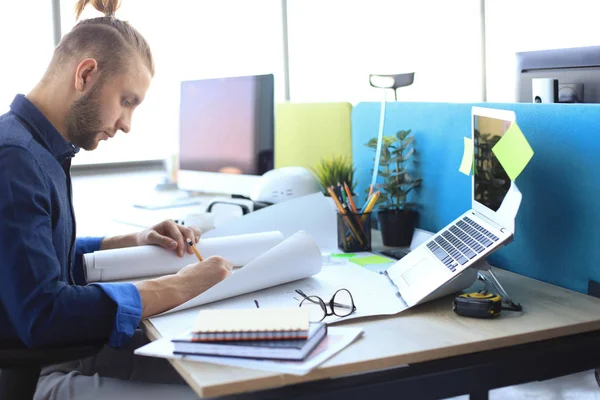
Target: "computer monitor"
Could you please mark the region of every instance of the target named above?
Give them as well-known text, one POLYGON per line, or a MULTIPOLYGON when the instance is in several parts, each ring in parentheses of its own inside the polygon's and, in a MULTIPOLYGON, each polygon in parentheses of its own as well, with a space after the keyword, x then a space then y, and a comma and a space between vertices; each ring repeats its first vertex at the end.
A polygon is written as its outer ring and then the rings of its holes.
POLYGON ((181 82, 179 132, 179 161, 178 188, 192 192, 248 195, 259 176, 273 168, 274 134, 274 78, 272 74, 264 75, 231 77, 186 81, 181 82))
POLYGON ((516 53, 517 75, 516 102, 533 102, 532 89, 532 78, 552 78, 558 80, 558 102, 565 103, 600 103, 600 46, 583 47, 533 51, 516 53))

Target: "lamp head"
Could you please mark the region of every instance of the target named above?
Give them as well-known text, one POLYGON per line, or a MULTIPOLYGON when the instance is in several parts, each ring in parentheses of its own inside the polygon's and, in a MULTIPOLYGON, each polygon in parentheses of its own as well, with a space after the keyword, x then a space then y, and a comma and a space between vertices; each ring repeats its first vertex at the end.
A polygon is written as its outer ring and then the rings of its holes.
POLYGON ((388 89, 396 89, 401 87, 410 86, 414 81, 414 72, 409 73, 393 74, 369 74, 369 82, 372 87, 388 89))

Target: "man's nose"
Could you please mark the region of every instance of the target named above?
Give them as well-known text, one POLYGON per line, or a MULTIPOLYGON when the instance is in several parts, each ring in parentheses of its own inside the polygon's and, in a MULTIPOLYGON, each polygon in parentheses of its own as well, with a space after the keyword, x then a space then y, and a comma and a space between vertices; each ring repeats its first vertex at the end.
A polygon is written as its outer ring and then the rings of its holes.
POLYGON ((118 129, 124 132, 125 133, 129 133, 131 128, 131 120, 129 117, 125 116, 124 116, 120 118, 118 122, 118 129))

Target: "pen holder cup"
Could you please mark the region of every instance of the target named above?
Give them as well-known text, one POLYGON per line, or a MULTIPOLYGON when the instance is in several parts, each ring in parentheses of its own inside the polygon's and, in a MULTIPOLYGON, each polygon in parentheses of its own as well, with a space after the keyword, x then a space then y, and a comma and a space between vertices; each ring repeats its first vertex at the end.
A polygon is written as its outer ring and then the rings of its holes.
POLYGON ((338 212, 337 215, 337 230, 338 248, 344 252, 350 252, 371 251, 371 213, 352 213, 342 214, 338 212))

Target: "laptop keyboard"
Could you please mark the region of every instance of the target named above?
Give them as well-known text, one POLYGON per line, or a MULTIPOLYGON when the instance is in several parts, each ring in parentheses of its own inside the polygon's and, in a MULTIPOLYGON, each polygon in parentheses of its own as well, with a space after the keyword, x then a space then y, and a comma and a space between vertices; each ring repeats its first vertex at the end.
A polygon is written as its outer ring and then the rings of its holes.
POLYGON ((455 272, 457 266, 466 264, 470 259, 474 258, 495 242, 500 239, 469 218, 464 216, 463 218, 443 231, 434 240, 429 242, 427 246, 433 253, 436 257, 446 265, 450 271, 455 272))

